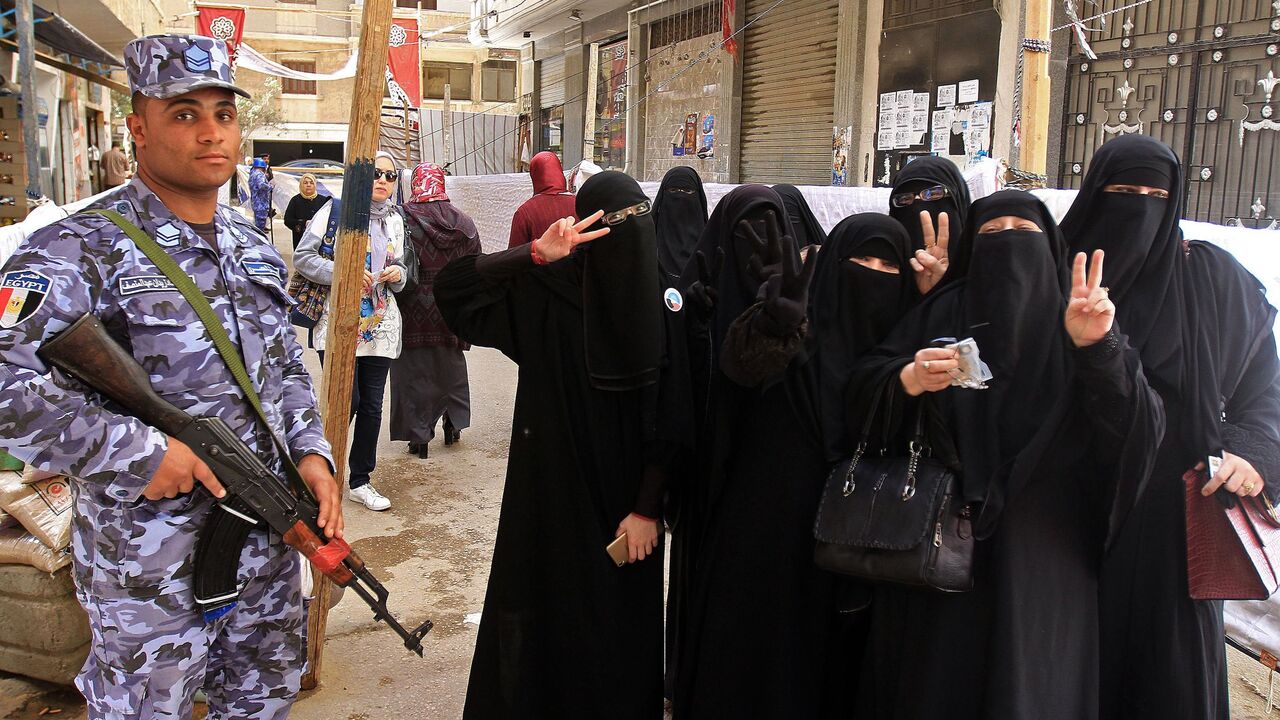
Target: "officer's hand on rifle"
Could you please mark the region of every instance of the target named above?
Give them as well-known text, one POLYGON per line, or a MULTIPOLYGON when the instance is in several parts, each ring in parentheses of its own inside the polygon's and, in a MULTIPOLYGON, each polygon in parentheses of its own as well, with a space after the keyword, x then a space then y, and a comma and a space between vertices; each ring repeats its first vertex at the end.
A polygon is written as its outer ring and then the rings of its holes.
POLYGON ((319 506, 317 525, 323 529, 326 538, 343 538, 344 520, 342 512, 341 493, 327 460, 322 455, 310 454, 300 459, 297 465, 299 472, 317 499, 319 506))
POLYGON ((215 497, 220 498, 226 496, 226 491, 207 465, 194 454, 187 445, 170 435, 165 456, 143 492, 144 497, 154 501, 166 498, 174 498, 192 491, 196 482, 203 484, 215 497))

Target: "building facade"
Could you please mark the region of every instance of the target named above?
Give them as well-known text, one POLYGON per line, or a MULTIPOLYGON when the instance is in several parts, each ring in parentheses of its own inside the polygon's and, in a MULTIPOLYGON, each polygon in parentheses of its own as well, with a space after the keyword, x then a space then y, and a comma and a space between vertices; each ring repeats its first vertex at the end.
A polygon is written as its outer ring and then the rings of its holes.
MULTIPOLYGON (((394 17, 416 19, 423 40, 421 76, 422 108, 439 109, 443 104, 443 85, 450 84, 453 111, 487 111, 514 114, 517 56, 515 51, 475 46, 468 41, 469 14, 466 0, 394 0, 394 17)), ((346 0, 237 0, 246 9, 243 41, 268 59, 294 70, 323 75, 335 73, 346 65, 359 42, 361 6, 346 0)), ((280 121, 253 129, 246 141, 249 154, 270 153, 273 165, 303 159, 343 160, 353 93, 354 79, 310 80, 278 78, 239 68, 236 81, 256 96, 266 91, 269 83, 280 83, 280 93, 273 101, 280 121)), ((170 32, 193 32, 196 25, 193 3, 188 0, 164 0, 170 32)), ((404 124, 396 111, 388 109, 383 121, 404 124)))
POLYGON ((607 3, 577 3, 566 0, 472 0, 472 14, 482 40, 497 44, 519 42, 529 84, 521 87, 533 126, 533 149, 557 151, 568 165, 588 155, 604 167, 625 168, 645 180, 656 180, 673 165, 692 165, 707 181, 866 185, 881 181, 915 156, 940 151, 962 162, 986 155, 1007 156, 1012 144, 1014 87, 1023 3, 1006 0, 760 0, 699 2, 695 0, 660 0, 635 7, 610 8, 607 3))

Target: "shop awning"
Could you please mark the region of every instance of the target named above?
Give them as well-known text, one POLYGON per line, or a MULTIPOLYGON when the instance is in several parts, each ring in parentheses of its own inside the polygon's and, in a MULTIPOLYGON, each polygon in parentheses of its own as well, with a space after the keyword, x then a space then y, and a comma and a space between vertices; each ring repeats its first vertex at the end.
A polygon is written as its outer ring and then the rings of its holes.
MULTIPOLYGON (((35 18, 34 33, 37 41, 46 45, 56 51, 80 59, 113 67, 123 67, 122 61, 103 48, 88 36, 58 14, 46 10, 38 5, 33 5, 35 18)), ((13 25, 16 21, 14 16, 15 4, 14 0, 0 0, 0 8, 9 24, 13 25)))

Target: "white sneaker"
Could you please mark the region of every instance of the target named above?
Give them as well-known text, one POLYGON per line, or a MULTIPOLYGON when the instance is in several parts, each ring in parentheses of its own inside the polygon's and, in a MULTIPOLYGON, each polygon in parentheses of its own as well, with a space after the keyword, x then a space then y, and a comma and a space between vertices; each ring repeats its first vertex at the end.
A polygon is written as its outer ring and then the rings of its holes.
POLYGON ((376 511, 385 511, 391 507, 391 501, 381 494, 370 484, 366 484, 349 491, 349 496, 351 500, 364 504, 368 509, 376 511))

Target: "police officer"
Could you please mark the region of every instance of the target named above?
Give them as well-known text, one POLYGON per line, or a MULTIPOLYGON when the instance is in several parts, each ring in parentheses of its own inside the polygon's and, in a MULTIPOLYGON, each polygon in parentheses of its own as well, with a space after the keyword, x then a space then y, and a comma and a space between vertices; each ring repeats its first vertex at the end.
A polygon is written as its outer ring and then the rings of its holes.
POLYGON ((64 473, 77 479, 72 548, 77 592, 92 629, 92 650, 77 680, 93 719, 190 718, 193 695, 203 686, 212 718, 285 718, 295 697, 304 659, 299 555, 265 530, 253 530, 240 558, 240 601, 230 612, 206 622, 193 599, 192 560, 197 534, 224 488, 183 443, 123 414, 65 374, 50 371, 35 355, 40 344, 91 311, 145 368, 160 396, 192 415, 217 415, 267 461, 279 464, 269 432, 279 432, 320 503, 320 524, 328 536, 342 536, 341 505, 312 385, 288 317, 285 265, 277 251, 251 223, 215 200, 218 188, 230 179, 241 141, 234 95, 248 95, 234 84, 225 43, 199 36, 171 35, 135 39, 124 51, 134 106, 127 120, 137 151, 138 175, 96 204, 119 212, 162 245, 203 292, 242 355, 272 427, 263 427, 184 297, 117 226, 98 215, 73 215, 34 234, 0 270, 0 445, 36 468, 64 473))

